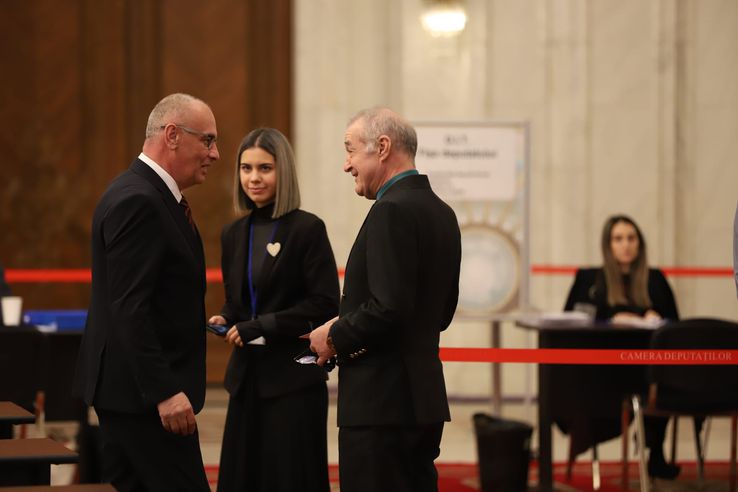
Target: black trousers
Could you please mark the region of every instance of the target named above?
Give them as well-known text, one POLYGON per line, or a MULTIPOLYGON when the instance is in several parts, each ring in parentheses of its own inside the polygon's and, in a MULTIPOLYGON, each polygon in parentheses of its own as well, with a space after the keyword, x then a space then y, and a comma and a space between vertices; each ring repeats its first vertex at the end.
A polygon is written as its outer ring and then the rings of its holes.
POLYGON ((339 471, 341 492, 438 492, 438 475, 433 461, 440 455, 440 443, 444 424, 440 423, 418 426, 341 427, 339 431, 339 471))
POLYGON ((198 432, 185 437, 165 431, 157 413, 142 415, 121 413, 97 410, 100 426, 100 432, 102 443, 103 481, 111 483, 119 492, 200 491, 210 491, 200 450, 198 432))

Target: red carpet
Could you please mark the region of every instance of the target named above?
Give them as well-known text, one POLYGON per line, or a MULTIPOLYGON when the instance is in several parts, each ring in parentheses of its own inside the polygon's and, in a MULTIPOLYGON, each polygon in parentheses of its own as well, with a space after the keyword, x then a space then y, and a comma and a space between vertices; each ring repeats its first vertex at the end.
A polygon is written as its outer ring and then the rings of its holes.
MULTIPOLYGON (((439 492, 472 492, 480 490, 478 468, 476 464, 437 463, 439 475, 439 492)), ((554 464, 554 478, 557 490, 564 492, 577 492, 592 491, 591 464, 587 462, 577 462, 575 466, 572 481, 565 481, 565 464, 554 464)), ((726 490, 729 473, 729 464, 725 462, 709 462, 705 468, 705 482, 699 490, 710 491, 726 490)), ((605 462, 600 464, 602 481, 600 492, 624 492, 620 485, 620 462, 605 462)), ((690 487, 690 483, 696 481, 696 463, 679 463, 682 467, 682 472, 676 482, 663 482, 658 490, 696 490, 690 487)), ((630 468, 630 479, 628 491, 638 491, 638 463, 632 462, 630 468)), ((330 465, 331 492, 339 492, 338 473, 337 465, 330 465)), ((216 490, 218 465, 211 465, 206 467, 212 489, 216 490)), ((533 491, 537 478, 537 464, 532 463, 529 474, 529 483, 533 491)))

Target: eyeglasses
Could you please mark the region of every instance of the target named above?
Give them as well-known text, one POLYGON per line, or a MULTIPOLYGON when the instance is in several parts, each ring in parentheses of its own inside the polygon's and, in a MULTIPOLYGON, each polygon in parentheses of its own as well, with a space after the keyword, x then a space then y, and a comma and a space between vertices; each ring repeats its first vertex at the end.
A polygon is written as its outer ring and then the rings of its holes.
MULTIPOLYGON (((174 124, 174 126, 185 131, 190 134, 200 137, 201 140, 209 151, 213 146, 217 141, 217 136, 213 134, 208 133, 199 131, 183 125, 178 124, 174 124)), ((166 125, 161 125, 160 129, 166 128, 166 125)))

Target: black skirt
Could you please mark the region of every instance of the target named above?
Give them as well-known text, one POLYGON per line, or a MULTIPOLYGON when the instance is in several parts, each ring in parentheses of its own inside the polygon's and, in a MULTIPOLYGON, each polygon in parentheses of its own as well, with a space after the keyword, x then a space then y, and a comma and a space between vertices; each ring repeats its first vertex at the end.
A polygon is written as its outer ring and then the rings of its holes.
POLYGON ((230 397, 221 452, 217 491, 222 492, 241 492, 248 491, 271 492, 329 492, 326 431, 328 406, 327 388, 325 382, 272 398, 258 398, 253 384, 246 383, 238 395, 230 397))

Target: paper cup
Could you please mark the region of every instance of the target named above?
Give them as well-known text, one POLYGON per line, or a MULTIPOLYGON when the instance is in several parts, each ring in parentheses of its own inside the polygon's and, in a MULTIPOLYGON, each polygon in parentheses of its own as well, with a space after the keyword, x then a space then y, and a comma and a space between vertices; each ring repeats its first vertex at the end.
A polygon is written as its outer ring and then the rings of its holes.
POLYGON ((3 324, 6 326, 20 326, 22 310, 22 297, 16 296, 8 296, 6 297, 2 297, 1 301, 3 324))

